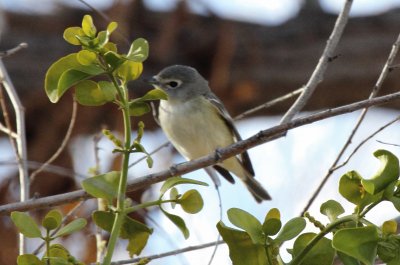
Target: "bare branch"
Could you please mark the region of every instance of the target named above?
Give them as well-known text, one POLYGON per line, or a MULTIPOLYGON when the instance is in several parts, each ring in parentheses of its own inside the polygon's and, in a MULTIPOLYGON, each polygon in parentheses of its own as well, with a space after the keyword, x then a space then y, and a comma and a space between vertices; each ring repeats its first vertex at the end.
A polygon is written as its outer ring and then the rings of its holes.
MULTIPOLYGON (((136 178, 129 181, 127 191, 134 191, 165 180, 173 176, 185 174, 220 162, 220 161, 241 153, 246 150, 281 137, 283 133, 291 129, 332 117, 352 112, 363 108, 380 105, 400 99, 400 92, 362 101, 331 109, 295 119, 290 122, 283 124, 261 131, 247 139, 235 143, 227 147, 218 149, 218 152, 187 162, 172 166, 166 170, 136 178)), ((25 211, 34 208, 36 209, 49 207, 75 201, 87 199, 91 197, 84 190, 78 190, 71 192, 37 199, 25 202, 14 203, 0 206, 0 215, 4 215, 16 210, 21 211, 25 211)))
POLYGON ((0 59, 1 59, 8 56, 12 55, 18 52, 23 49, 28 47, 28 44, 26 43, 20 43, 19 45, 11 49, 4 51, 0 52, 0 59))
POLYGON ((399 120, 400 120, 400 115, 393 120, 381 127, 366 138, 357 145, 356 147, 348 157, 343 163, 331 169, 334 171, 346 165, 349 161, 354 155, 364 144, 375 136, 382 131, 391 125, 399 120))
MULTIPOLYGON (((1 131, 13 138, 17 138, 17 134, 13 131, 9 129, 9 128, 5 126, 1 123, 0 124, 0 131, 1 131)), ((0 95, 2 90, 2 89, 0 86, 0 95)), ((2 98, 1 95, 0 98, 2 98)), ((3 108, 2 109, 3 111, 3 108)), ((3 112, 4 114, 4 111, 3 112)))
MULTIPOLYGON (((350 144, 364 119, 369 107, 366 107, 361 113, 356 124, 347 140, 333 163, 323 179, 320 184, 314 192, 312 196, 303 210, 301 216, 308 210, 320 192, 327 181, 334 171, 334 169, 337 165, 350 144)), ((381 88, 383 83, 391 69, 391 67, 398 52, 399 47, 400 43, 400 33, 392 47, 387 60, 375 85, 374 86, 370 95, 369 99, 375 98, 381 88)))
POLYGON ((33 182, 35 178, 41 171, 42 173, 43 169, 53 162, 61 153, 65 148, 70 138, 75 124, 77 112, 77 103, 74 99, 73 101, 72 114, 71 116, 70 123, 67 130, 66 134, 60 146, 54 154, 43 164, 36 170, 32 173, 30 177, 33 182))
POLYGON ((300 94, 300 93, 305 89, 302 87, 287 94, 267 102, 263 104, 251 109, 246 111, 239 115, 234 118, 234 120, 239 120, 252 114, 260 110, 268 108, 273 106, 300 94))
POLYGON ((378 140, 376 141, 382 144, 394 146, 396 147, 400 147, 400 145, 398 144, 389 143, 378 140))
MULTIPOLYGON (((15 113, 17 132, 16 142, 17 148, 17 158, 19 171, 20 193, 20 197, 21 203, 29 199, 29 180, 28 171, 26 163, 27 159, 27 152, 24 109, 16 91, 1 59, 0 60, 0 81, 9 97, 15 113)), ((24 254, 26 249, 25 238, 21 233, 19 239, 19 253, 24 254)))
POLYGON ((300 96, 283 117, 280 122, 281 125, 293 119, 293 117, 301 111, 311 97, 317 86, 323 79, 324 73, 325 73, 329 63, 334 56, 334 52, 343 32, 348 20, 349 14, 352 4, 353 0, 346 0, 342 9, 337 19, 333 30, 328 40, 324 50, 315 69, 307 83, 304 87, 304 90, 300 96))
POLYGON ((194 246, 192 246, 184 248, 158 254, 145 257, 140 257, 132 259, 116 261, 111 263, 113 265, 131 264, 132 263, 138 262, 141 260, 145 260, 149 261, 166 257, 180 254, 186 252, 193 251, 210 247, 214 246, 217 244, 223 244, 226 242, 222 241, 219 241, 215 242, 211 242, 194 246))

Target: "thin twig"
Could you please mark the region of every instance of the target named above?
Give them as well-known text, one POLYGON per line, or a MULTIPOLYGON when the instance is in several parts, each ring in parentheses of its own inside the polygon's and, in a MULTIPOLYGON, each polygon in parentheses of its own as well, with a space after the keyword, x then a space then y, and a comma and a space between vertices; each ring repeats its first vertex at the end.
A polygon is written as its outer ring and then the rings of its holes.
MULTIPOLYGON (((150 155, 154 155, 153 154, 170 145, 170 142, 166 142, 157 147, 152 151, 148 154, 150 155)), ((146 159, 147 158, 147 154, 146 156, 144 156, 138 159, 129 165, 129 169, 130 168, 136 165, 140 162, 146 159)))
MULTIPOLYGON (((319 112, 303 117, 297 118, 285 124, 278 125, 268 129, 261 131, 245 140, 239 141, 229 146, 220 149, 215 153, 187 162, 181 163, 170 167, 169 169, 136 178, 129 181, 127 192, 135 191, 165 180, 173 176, 185 174, 220 162, 220 161, 239 154, 251 148, 276 139, 282 137, 284 132, 304 125, 309 124, 332 117, 352 112, 364 108, 383 104, 400 100, 400 92, 361 101, 335 108, 319 112)), ((46 208, 74 201, 89 199, 90 197, 83 189, 71 192, 32 200, 25 202, 13 203, 0 206, 0 215, 9 214, 12 210, 25 211, 34 208, 46 208)))
MULTIPOLYGON (((87 177, 88 176, 75 172, 68 168, 63 167, 49 164, 43 169, 44 171, 56 174, 63 176, 67 176, 75 178, 83 179, 87 177)), ((39 168, 44 164, 39 162, 33 161, 26 161, 29 170, 30 169, 37 169, 39 168)), ((0 161, 0 166, 17 166, 18 164, 19 163, 14 160, 10 161, 0 161)))
POLYGON ((239 115, 235 117, 234 116, 234 120, 239 120, 252 114, 263 109, 269 108, 275 105, 291 98, 298 95, 299 94, 305 89, 303 87, 282 96, 267 102, 256 107, 246 111, 239 115))
MULTIPOLYGON (((13 138, 17 138, 17 134, 13 131, 8 128, 1 123, 0 124, 0 131, 4 132, 4 133, 13 138)), ((2 87, 0 87, 0 93, 2 93, 1 90, 2 92, 2 87)), ((0 97, 1 99, 1 95, 0 97)))
POLYGON ((388 143, 383 141, 377 140, 376 141, 382 144, 394 146, 396 147, 400 147, 400 145, 398 144, 388 143))
MULTIPOLYGON (((315 191, 302 211, 301 216, 306 212, 307 212, 310 207, 334 171, 334 169, 337 165, 350 144, 364 119, 368 111, 369 107, 365 107, 362 111, 351 133, 334 161, 326 174, 320 184, 315 191)), ((384 81, 391 70, 390 70, 398 51, 400 43, 400 33, 393 45, 386 62, 376 83, 373 88, 371 93, 369 99, 375 98, 381 88, 384 81)))
POLYGON ((77 103, 74 98, 73 103, 72 112, 70 122, 65 136, 61 144, 54 154, 40 167, 32 173, 30 177, 32 182, 33 181, 34 181, 36 176, 41 172, 42 172, 44 168, 53 162, 61 153, 65 148, 67 144, 70 139, 75 123, 77 114, 77 103))
MULTIPOLYGON (((20 201, 23 202, 29 199, 29 178, 28 171, 26 163, 27 159, 27 146, 26 142, 25 121, 25 112, 19 97, 15 89, 3 63, 0 58, 0 81, 9 97, 15 113, 17 139, 16 137, 17 155, 16 153, 18 164, 19 172, 20 194, 20 201)), ((20 255, 24 254, 26 250, 26 245, 25 238, 20 232, 19 237, 19 253, 20 255)))
POLYGON ((303 92, 283 117, 280 122, 280 125, 292 120, 294 116, 300 112, 307 103, 319 83, 322 82, 323 78, 329 63, 332 59, 334 55, 334 52, 338 44, 348 20, 349 15, 353 0, 346 0, 340 13, 337 18, 335 25, 317 65, 315 69, 307 83, 304 87, 304 91, 303 92))
POLYGON ((19 45, 15 47, 5 51, 0 52, 0 59, 1 59, 14 54, 18 52, 23 49, 28 47, 28 44, 26 43, 20 43, 19 45))
POLYGON ((3 91, 3 85, 4 84, 0 83, 0 105, 3 115, 5 123, 4 130, 2 131, 6 132, 10 132, 8 133, 7 133, 9 140, 11 146, 16 156, 18 162, 18 153, 16 141, 17 137, 18 137, 17 133, 14 132, 12 127, 10 118, 5 100, 4 94, 3 91))
POLYGON ((337 167, 332 168, 332 171, 334 171, 346 165, 349 161, 354 155, 364 144, 375 136, 382 131, 391 125, 399 120, 400 120, 400 116, 398 116, 398 117, 381 127, 366 138, 360 142, 348 157, 342 164, 335 166, 337 167))
POLYGON ((173 251, 166 252, 145 257, 140 257, 132 259, 116 261, 111 263, 113 265, 117 265, 128 264, 138 262, 142 260, 146 260, 149 261, 179 254, 192 251, 206 248, 211 247, 217 244, 223 244, 226 242, 222 241, 219 241, 215 242, 211 242, 198 245, 175 250, 173 251))

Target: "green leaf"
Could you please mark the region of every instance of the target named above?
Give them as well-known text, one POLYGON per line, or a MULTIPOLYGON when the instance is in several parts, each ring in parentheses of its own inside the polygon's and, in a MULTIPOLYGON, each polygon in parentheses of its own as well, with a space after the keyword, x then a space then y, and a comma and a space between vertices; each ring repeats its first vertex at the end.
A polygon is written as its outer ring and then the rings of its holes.
POLYGON ((338 216, 339 216, 345 212, 345 211, 341 204, 338 202, 334 200, 328 200, 328 201, 322 204, 320 208, 320 212, 326 216, 327 216, 330 221, 332 222, 336 220, 338 216))
MULTIPOLYGON (((176 200, 180 197, 180 193, 179 195, 178 191, 174 186, 171 190, 170 188, 170 200, 176 200)), ((174 209, 176 205, 176 202, 171 202, 171 207, 174 209)))
POLYGON ((109 32, 110 35, 118 26, 118 23, 113 21, 114 22, 109 23, 107 27, 107 31, 109 32))
POLYGON ((117 197, 120 177, 120 171, 112 171, 107 173, 88 178, 82 181, 82 186, 85 191, 96 198, 100 198, 105 199, 111 204, 112 204, 113 199, 117 197))
MULTIPOLYGON (((313 247, 306 255, 301 263, 307 265, 332 265, 335 254, 335 250, 331 247, 331 240, 327 239, 328 238, 322 237, 313 247)), ((298 256, 304 249, 309 243, 317 234, 313 233, 306 233, 299 236, 295 241, 293 247, 293 253, 294 257, 298 256)))
POLYGON ((233 265, 267 265, 267 258, 265 250, 263 245, 258 244, 254 244, 250 237, 248 233, 227 227, 221 220, 217 225, 217 228, 224 241, 226 242, 229 248, 229 255, 233 265))
POLYGON ((166 100, 168 99, 168 95, 163 90, 156 88, 155 88, 146 93, 143 97, 137 99, 137 100, 144 101, 155 100, 159 100, 161 99, 166 100))
POLYGON ((110 212, 102 211, 94 211, 92 214, 93 221, 94 221, 96 225, 106 231, 111 232, 113 226, 114 220, 114 214, 110 212))
POLYGON ((376 227, 372 226, 364 226, 366 227, 346 228, 342 229, 336 232, 333 237, 332 244, 335 249, 344 253, 359 260, 367 265, 373 265, 377 254, 377 247, 379 239, 378 231, 376 227))
POLYGON ((137 38, 131 45, 129 51, 127 55, 127 59, 134 62, 142 62, 146 60, 148 56, 149 52, 149 46, 148 41, 142 38, 137 38))
POLYGON ((75 84, 85 79, 104 73, 104 70, 100 67, 96 65, 91 65, 85 66, 80 64, 77 59, 77 53, 73 53, 61 58, 57 61, 51 65, 46 74, 45 81, 45 91, 51 102, 56 103, 67 90, 75 84))
POLYGON ((350 171, 343 175, 340 180, 339 185, 339 191, 342 196, 347 200, 352 203, 358 206, 362 210, 366 206, 372 203, 381 199, 383 192, 375 195, 372 195, 365 191, 362 185, 361 180, 361 176, 355 171, 350 171))
POLYGON ((200 212, 204 205, 202 197, 198 191, 194 189, 191 189, 184 193, 178 202, 181 206, 184 211, 188 213, 193 214, 200 212))
POLYGON ((385 221, 382 226, 382 230, 383 234, 389 235, 392 234, 396 234, 397 230, 397 222, 394 220, 387 220, 389 221, 385 221))
POLYGON ((160 194, 161 192, 160 198, 164 195, 166 191, 173 187, 177 185, 186 184, 192 184, 197 185, 208 186, 208 184, 207 183, 191 179, 179 177, 172 177, 168 179, 164 182, 164 183, 160 189, 160 194))
POLYGON ((342 252, 338 251, 337 250, 337 254, 340 260, 342 261, 343 265, 360 265, 360 262, 356 259, 342 252))
POLYGON ((265 239, 266 241, 265 235, 264 235, 261 223, 252 215, 249 213, 241 209, 237 208, 232 208, 227 211, 228 218, 232 224, 242 229, 247 232, 252 240, 253 244, 257 244, 264 245, 266 244, 265 239))
POLYGON ((77 37, 78 36, 84 36, 84 32, 83 32, 82 28, 78 27, 70 27, 66 29, 63 34, 63 38, 69 43, 73 45, 81 45, 81 43, 77 37))
POLYGON ((176 215, 171 214, 167 212, 160 207, 161 210, 169 220, 175 224, 182 233, 185 239, 189 238, 190 234, 190 233, 183 219, 180 217, 176 215))
POLYGON ((94 25, 92 17, 90 15, 86 15, 83 17, 82 24, 82 29, 84 33, 85 34, 89 37, 95 37, 97 31, 95 25, 94 25))
POLYGON ((48 212, 42 221, 42 226, 48 230, 52 230, 57 228, 61 225, 62 219, 62 214, 57 210, 53 210, 49 212, 48 212))
POLYGON ((116 90, 116 89, 112 83, 107 81, 99 81, 98 84, 99 87, 102 92, 104 100, 107 102, 113 101, 115 99, 117 91, 116 90))
POLYGON ((113 69, 115 69, 121 65, 121 64, 125 62, 125 59, 124 59, 117 53, 113 51, 109 51, 104 54, 104 59, 109 66, 113 69))
POLYGON ((147 226, 127 216, 126 216, 124 220, 124 224, 123 224, 121 232, 120 237, 128 239, 129 241, 127 248, 128 252, 131 257, 134 255, 139 255, 143 249, 146 245, 149 237, 152 233, 154 231, 147 226))
POLYGON ((277 236, 277 237, 273 240, 279 244, 292 239, 299 235, 306 225, 306 221, 301 217, 297 217, 288 221, 283 227, 277 236))
POLYGON ((86 226, 87 222, 85 219, 81 218, 77 218, 63 227, 56 233, 55 237, 60 237, 71 234, 75 232, 80 230, 86 226))
POLYGON ((123 63, 117 68, 117 75, 125 82, 137 79, 141 74, 143 70, 143 64, 140 62, 136 62, 127 60, 123 63))
POLYGON ((399 161, 397 157, 390 152, 386 150, 378 150, 374 152, 374 156, 380 160, 381 164, 379 169, 371 179, 365 180, 367 179, 362 179, 362 183, 364 187, 367 192, 374 195, 382 191, 388 187, 388 186, 399 178, 399 161))
POLYGON ((82 105, 89 106, 99 106, 113 100, 115 96, 116 91, 114 87, 109 85, 109 82, 101 81, 97 83, 91 80, 84 80, 75 85, 75 93, 77 101, 82 105))
POLYGON ((88 50, 82 50, 78 52, 77 57, 78 62, 83 65, 90 65, 96 63, 97 63, 97 57, 96 53, 93 52, 88 50))
POLYGON ((276 208, 272 208, 267 214, 264 220, 264 222, 262 226, 263 231, 265 235, 272 236, 277 234, 281 228, 282 224, 280 220, 280 213, 278 209, 276 208))
POLYGON ((153 160, 151 156, 149 155, 147 155, 146 160, 146 162, 149 168, 152 168, 153 164, 153 160))
POLYGON ((108 43, 109 39, 109 32, 105 31, 102 31, 98 33, 98 35, 97 40, 98 38, 97 48, 101 48, 104 47, 105 44, 108 43))
POLYGON ((20 233, 29 238, 38 238, 42 237, 41 232, 38 226, 31 216, 23 212, 21 212, 15 211, 11 213, 11 219, 16 227, 17 227, 20 233))
POLYGON ((46 264, 39 259, 39 258, 32 254, 22 254, 24 255, 19 255, 17 258, 17 264, 20 265, 44 265, 46 264))
POLYGON ((129 105, 129 112, 130 116, 141 116, 151 111, 151 107, 145 102, 141 102, 136 101, 138 102, 131 102, 129 105))
POLYGON ((400 239, 398 235, 393 235, 389 236, 383 241, 378 242, 377 255, 378 253, 379 258, 387 264, 396 265, 400 264, 400 239))
POLYGON ((51 265, 69 265, 72 263, 69 263, 70 254, 66 248, 59 244, 54 244, 50 246, 49 252, 49 257, 44 257, 43 260, 45 260, 49 259, 51 265))

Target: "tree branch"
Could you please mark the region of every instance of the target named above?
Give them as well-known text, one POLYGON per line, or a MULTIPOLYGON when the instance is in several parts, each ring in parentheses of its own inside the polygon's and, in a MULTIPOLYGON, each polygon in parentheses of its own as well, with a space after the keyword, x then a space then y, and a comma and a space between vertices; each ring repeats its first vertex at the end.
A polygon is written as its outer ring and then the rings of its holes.
MULTIPOLYGON (((334 171, 337 165, 350 144, 364 119, 368 111, 369 107, 365 107, 361 113, 356 124, 347 140, 343 146, 335 160, 331 166, 323 179, 320 184, 314 192, 312 196, 303 210, 301 216, 307 211, 315 200, 318 195, 327 181, 334 171)), ((392 69, 391 67, 398 52, 400 44, 400 33, 393 45, 386 62, 376 83, 373 88, 371 93, 369 99, 375 98, 381 88, 384 81, 389 73, 392 69)))
MULTIPOLYGON (((225 148, 218 149, 218 152, 202 157, 198 159, 172 166, 168 169, 131 180, 129 183, 127 191, 134 191, 165 180, 173 176, 185 174, 217 163, 228 158, 241 153, 246 150, 262 144, 276 139, 283 136, 282 133, 286 132, 291 129, 295 128, 321 120, 332 117, 352 112, 363 108, 380 105, 400 99, 400 92, 399 92, 371 99, 361 101, 335 108, 319 112, 303 117, 295 119, 290 122, 283 124, 261 131, 247 139, 235 143, 225 148)), ((84 190, 78 190, 73 192, 36 199, 25 202, 14 203, 0 206, 0 215, 4 215, 16 210, 21 211, 26 211, 32 208, 38 209, 64 204, 70 202, 87 199, 91 197, 84 190)))
MULTIPOLYGON (((21 203, 29 199, 29 178, 27 166, 26 162, 27 160, 27 148, 26 141, 25 122, 24 109, 21 102, 3 63, 0 58, 0 81, 5 89, 9 97, 15 113, 17 132, 16 142, 17 148, 17 158, 19 171, 20 193, 20 197, 21 203)), ((19 239, 19 253, 24 255, 26 246, 24 237, 21 233, 19 239)))
POLYGON ((301 111, 311 97, 317 86, 323 79, 324 74, 328 66, 328 63, 332 60, 334 52, 343 32, 348 20, 349 14, 352 4, 353 0, 346 0, 342 9, 337 19, 333 30, 328 40, 324 50, 315 69, 307 83, 304 87, 304 90, 300 96, 283 117, 280 122, 281 125, 293 119, 294 116, 301 111))

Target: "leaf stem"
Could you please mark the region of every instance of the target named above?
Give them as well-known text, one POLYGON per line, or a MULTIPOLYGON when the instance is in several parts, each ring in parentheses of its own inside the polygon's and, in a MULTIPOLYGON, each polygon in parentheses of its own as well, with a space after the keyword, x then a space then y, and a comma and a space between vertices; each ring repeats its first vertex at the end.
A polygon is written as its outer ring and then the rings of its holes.
POLYGON ((141 209, 153 206, 160 205, 164 203, 177 202, 177 200, 163 200, 159 199, 159 200, 147 202, 130 207, 125 209, 125 213, 127 214, 141 209))

